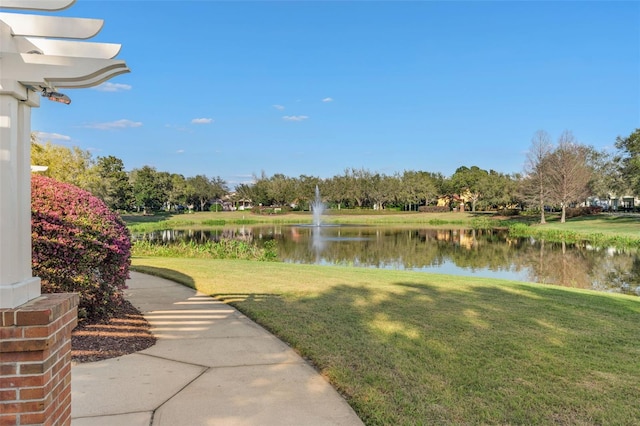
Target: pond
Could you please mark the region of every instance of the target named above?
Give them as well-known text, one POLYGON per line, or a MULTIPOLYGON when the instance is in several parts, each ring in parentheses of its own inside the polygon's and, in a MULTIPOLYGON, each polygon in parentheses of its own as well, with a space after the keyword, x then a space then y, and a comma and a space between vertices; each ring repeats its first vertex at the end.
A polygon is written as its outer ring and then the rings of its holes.
POLYGON ((134 239, 144 239, 164 244, 182 241, 203 241, 225 238, 240 239, 261 245, 270 240, 276 240, 279 259, 284 262, 311 264, 352 266, 430 272, 457 275, 507 279, 640 295, 640 255, 637 251, 599 248, 589 246, 547 242, 526 238, 510 238, 506 231, 484 230, 363 226, 310 226, 273 225, 269 226, 240 226, 203 230, 170 230, 134 235, 134 239))

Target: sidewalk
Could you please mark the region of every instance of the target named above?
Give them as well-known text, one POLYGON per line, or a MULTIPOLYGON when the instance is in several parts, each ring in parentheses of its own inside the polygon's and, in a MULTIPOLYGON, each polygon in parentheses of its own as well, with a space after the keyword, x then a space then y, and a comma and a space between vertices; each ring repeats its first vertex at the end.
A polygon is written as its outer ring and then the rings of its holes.
POLYGON ((310 366, 288 346, 230 306, 174 282, 132 271, 126 298, 143 312, 158 340, 155 345, 138 353, 97 362, 72 365, 72 426, 100 426, 125 425, 129 426, 268 425, 359 425, 363 424, 343 398, 310 366))

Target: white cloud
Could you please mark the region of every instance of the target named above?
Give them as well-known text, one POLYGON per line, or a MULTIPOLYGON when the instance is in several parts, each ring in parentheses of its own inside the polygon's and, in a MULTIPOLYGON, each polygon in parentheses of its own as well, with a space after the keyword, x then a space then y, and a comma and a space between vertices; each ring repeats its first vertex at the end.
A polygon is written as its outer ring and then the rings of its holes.
POLYGON ((142 122, 135 122, 130 120, 124 119, 111 122, 97 123, 89 124, 83 127, 96 129, 101 130, 107 130, 127 128, 133 128, 142 126, 142 122))
POLYGON ((70 141, 71 137, 69 136, 56 133, 39 132, 35 132, 39 140, 59 140, 70 141))
POLYGON ((303 115, 300 115, 296 116, 283 116, 282 119, 286 121, 296 121, 298 122, 303 121, 309 118, 308 116, 303 115))
POLYGON ((190 122, 193 124, 209 124, 213 122, 214 120, 211 118, 195 118, 190 122))
POLYGON ((181 154, 185 152, 184 149, 180 149, 176 151, 176 153, 181 154))
POLYGON ((117 92, 131 90, 132 86, 131 85, 118 83, 105 82, 93 88, 96 90, 106 92, 117 92))
POLYGON ((322 99, 322 102, 328 103, 326 102, 332 102, 333 100, 333 98, 329 97, 325 97, 327 98, 322 99))
POLYGON ((273 107, 278 110, 284 110, 285 108, 284 106, 276 104, 274 104, 273 107))

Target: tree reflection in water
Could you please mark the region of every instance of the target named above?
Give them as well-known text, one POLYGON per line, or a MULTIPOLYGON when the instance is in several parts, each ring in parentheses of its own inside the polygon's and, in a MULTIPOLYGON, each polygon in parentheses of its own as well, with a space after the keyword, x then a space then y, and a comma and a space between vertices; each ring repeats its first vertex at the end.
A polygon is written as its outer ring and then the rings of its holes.
POLYGON ((283 262, 352 266, 436 272, 460 275, 471 275, 519 280, 606 291, 622 292, 640 295, 640 254, 636 251, 627 251, 561 243, 554 243, 526 238, 510 238, 506 231, 486 230, 347 226, 311 227, 278 225, 274 226, 243 226, 204 230, 174 230, 134 235, 134 239, 144 239, 162 244, 183 241, 200 242, 225 238, 240 239, 261 244, 268 240, 277 240, 279 257, 283 262))

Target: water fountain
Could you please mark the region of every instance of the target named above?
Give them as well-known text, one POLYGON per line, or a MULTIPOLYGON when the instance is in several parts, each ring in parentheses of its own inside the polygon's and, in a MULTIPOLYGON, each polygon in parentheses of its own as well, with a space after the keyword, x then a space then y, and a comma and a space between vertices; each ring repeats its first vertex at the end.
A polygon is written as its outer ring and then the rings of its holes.
POLYGON ((325 210, 325 205, 322 201, 320 194, 319 188, 316 184, 315 191, 315 198, 313 202, 312 200, 311 207, 313 218, 312 224, 317 227, 321 226, 321 219, 323 214, 325 210))
POLYGON ((312 224, 306 224, 294 225, 294 228, 310 228, 310 245, 311 249, 315 254, 316 264, 323 263, 322 252, 326 249, 327 245, 341 241, 364 241, 370 239, 369 237, 343 237, 338 229, 346 225, 332 224, 326 224, 322 222, 323 215, 326 209, 326 205, 322 200, 319 188, 316 184, 315 191, 315 195, 314 199, 310 204, 310 209, 312 213, 312 224))

